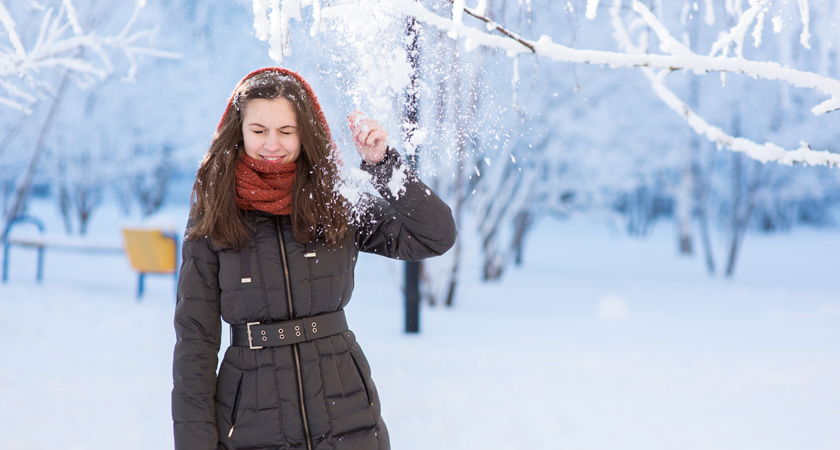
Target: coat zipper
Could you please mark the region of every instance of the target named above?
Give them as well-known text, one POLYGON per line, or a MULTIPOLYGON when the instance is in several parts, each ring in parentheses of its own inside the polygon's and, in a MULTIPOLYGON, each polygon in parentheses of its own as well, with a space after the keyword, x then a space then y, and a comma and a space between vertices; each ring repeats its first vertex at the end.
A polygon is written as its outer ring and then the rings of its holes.
MULTIPOLYGON (((299 352, 299 346, 296 342, 291 346, 294 354, 300 407, 307 446, 307 450, 312 450, 312 445, 304 400, 304 396, 302 380, 301 366, 299 352)), ((294 318, 293 302, 289 280, 289 274, 287 256, 285 245, 285 240, 280 217, 276 217, 275 225, 279 231, 278 237, 280 244, 281 253, 284 271, 288 305, 290 319, 294 318)))

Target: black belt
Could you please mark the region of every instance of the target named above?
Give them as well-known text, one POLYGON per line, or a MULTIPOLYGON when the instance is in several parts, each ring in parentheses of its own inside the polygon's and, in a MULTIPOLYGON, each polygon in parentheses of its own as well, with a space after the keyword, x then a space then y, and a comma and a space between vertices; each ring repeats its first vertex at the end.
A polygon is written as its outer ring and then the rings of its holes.
POLYGON ((268 323, 250 322, 245 325, 230 325, 231 337, 230 341, 232 346, 244 346, 253 349, 286 345, 312 340, 341 333, 348 330, 345 314, 342 308, 341 310, 333 312, 284 321, 268 323))

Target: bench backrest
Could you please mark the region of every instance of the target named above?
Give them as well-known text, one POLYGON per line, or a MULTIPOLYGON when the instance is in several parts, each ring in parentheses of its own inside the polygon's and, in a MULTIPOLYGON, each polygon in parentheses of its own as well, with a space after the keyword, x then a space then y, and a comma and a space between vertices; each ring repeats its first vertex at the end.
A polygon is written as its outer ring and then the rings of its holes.
POLYGON ((165 235, 161 230, 153 229, 132 229, 124 228, 122 231, 125 249, 132 267, 139 272, 152 273, 173 273, 176 268, 176 243, 172 238, 165 235))

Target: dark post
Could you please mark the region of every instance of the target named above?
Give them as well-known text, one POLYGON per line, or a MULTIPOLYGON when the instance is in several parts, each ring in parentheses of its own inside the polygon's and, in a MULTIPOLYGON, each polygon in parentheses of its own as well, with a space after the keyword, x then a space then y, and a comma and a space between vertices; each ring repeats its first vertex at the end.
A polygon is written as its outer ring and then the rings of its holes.
MULTIPOLYGON (((409 38, 406 51, 408 60, 411 65, 411 72, 409 84, 406 88, 406 102, 402 119, 405 141, 410 141, 412 136, 418 125, 419 111, 418 85, 419 81, 419 43, 418 39, 419 23, 415 18, 409 16, 406 20, 406 33, 409 38)), ((405 266, 405 332, 410 333, 418 333, 420 328, 420 293, 419 289, 420 273, 420 262, 406 261, 405 266)), ((413 170, 418 171, 419 145, 413 153, 408 155, 408 163, 413 170)))

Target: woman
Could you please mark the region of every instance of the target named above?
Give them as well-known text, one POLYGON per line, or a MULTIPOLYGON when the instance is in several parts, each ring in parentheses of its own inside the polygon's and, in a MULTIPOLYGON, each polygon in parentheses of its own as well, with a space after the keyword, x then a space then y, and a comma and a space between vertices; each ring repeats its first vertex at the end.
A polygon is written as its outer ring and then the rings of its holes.
POLYGON ((447 252, 457 236, 450 208, 418 178, 387 143, 387 134, 378 123, 354 113, 347 119, 362 160, 360 168, 372 175, 372 183, 383 198, 366 195, 358 209, 337 193, 340 160, 323 112, 311 88, 298 74, 282 68, 264 68, 246 75, 234 89, 211 144, 197 172, 183 246, 174 323, 177 338, 173 358, 172 412, 176 450, 251 449, 358 450, 390 449, 390 443, 368 361, 346 324, 343 309, 352 296, 354 268, 359 250, 401 260, 418 260, 447 252), (231 339, 216 376, 222 319, 231 325, 231 339), (405 180, 395 193, 393 183, 405 180))

